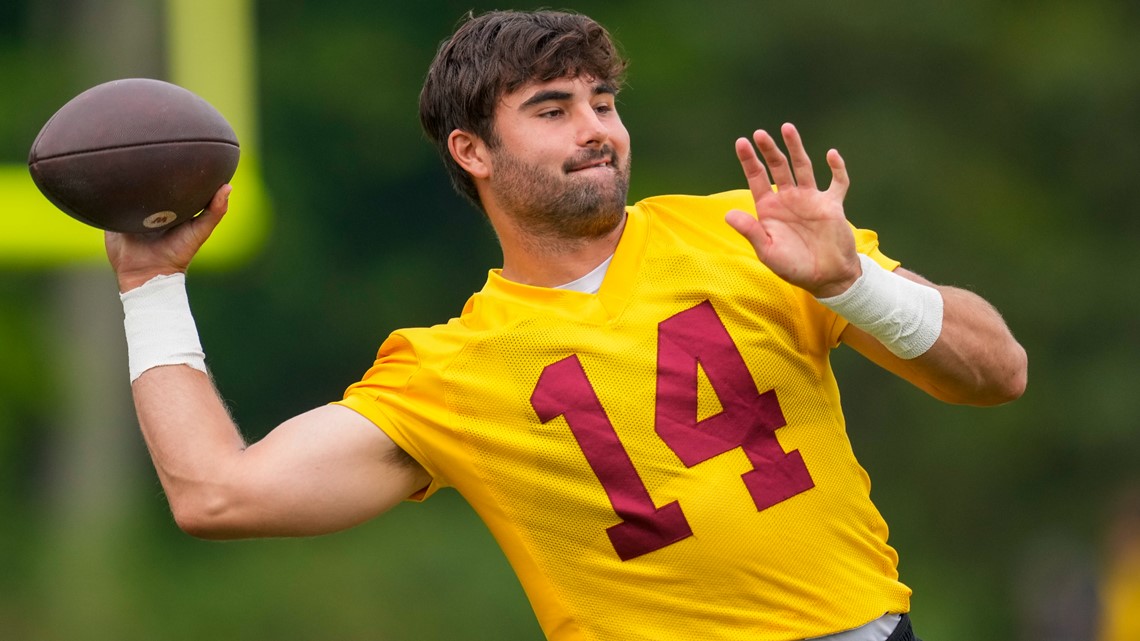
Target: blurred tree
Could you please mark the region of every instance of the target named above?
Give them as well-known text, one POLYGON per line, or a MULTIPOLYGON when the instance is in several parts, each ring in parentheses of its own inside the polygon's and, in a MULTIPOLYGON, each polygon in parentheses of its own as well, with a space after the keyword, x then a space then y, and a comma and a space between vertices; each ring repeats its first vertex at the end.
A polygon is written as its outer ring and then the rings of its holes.
MULTIPOLYGON (((48 331, 52 408, 50 440, 42 465, 44 524, 38 586, 42 597, 33 609, 47 638, 80 638, 95 629, 109 638, 123 636, 131 625, 121 614, 127 609, 128 595, 118 565, 125 551, 118 542, 129 522, 132 488, 139 486, 138 442, 128 388, 124 385, 126 362, 121 317, 114 280, 106 267, 79 265, 55 271, 49 285, 52 323, 48 331)), ((29 6, 31 39, 61 49, 81 88, 123 76, 160 77, 163 65, 158 37, 161 14, 159 3, 128 0, 39 0, 29 6)))

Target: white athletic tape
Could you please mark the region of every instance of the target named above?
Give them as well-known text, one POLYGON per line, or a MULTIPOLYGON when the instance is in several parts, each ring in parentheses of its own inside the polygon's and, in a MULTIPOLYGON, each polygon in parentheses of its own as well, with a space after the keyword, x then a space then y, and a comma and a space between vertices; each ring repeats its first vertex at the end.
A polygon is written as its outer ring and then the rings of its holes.
POLYGON ((185 286, 185 274, 177 274, 156 276, 141 286, 120 295, 124 310, 124 325, 127 339, 130 379, 132 383, 145 371, 158 366, 183 364, 207 373, 204 354, 190 309, 185 286))
POLYGON ((937 289, 909 280, 885 269, 868 256, 859 254, 863 273, 848 290, 836 296, 816 299, 821 303, 880 341, 893 353, 903 359, 912 359, 926 352, 936 341, 941 333, 943 317, 943 298, 937 289))

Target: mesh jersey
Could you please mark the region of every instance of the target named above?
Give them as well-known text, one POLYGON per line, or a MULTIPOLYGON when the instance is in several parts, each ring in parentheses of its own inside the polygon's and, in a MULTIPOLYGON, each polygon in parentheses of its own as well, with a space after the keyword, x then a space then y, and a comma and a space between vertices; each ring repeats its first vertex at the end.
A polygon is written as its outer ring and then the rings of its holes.
MULTIPOLYGON (((423 497, 446 485, 456 487, 486 523, 516 571, 548 639, 560 641, 788 640, 809 638, 854 628, 887 612, 908 611, 910 590, 898 581, 896 552, 887 545, 887 526, 869 499, 869 480, 852 453, 828 356, 846 323, 804 292, 779 280, 758 261, 752 248, 722 220, 728 209, 755 210, 747 190, 702 197, 665 195, 629 206, 626 228, 597 295, 516 284, 492 271, 484 288, 447 325, 396 331, 383 343, 373 368, 347 391, 341 403, 367 416, 434 477, 423 497)), ((891 270, 899 264, 879 253, 874 232, 856 230, 857 247, 891 270)))

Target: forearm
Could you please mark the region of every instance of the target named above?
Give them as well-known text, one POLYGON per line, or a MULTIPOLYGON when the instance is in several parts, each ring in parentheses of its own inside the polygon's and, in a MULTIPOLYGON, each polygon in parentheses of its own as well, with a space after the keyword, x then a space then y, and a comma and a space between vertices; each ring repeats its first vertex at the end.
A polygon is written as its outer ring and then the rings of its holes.
POLYGON ((187 530, 194 530, 204 515, 216 513, 226 501, 224 489, 227 478, 245 444, 224 406, 206 370, 205 359, 187 297, 184 274, 154 276, 132 287, 120 278, 132 387, 139 423, 157 472, 177 521, 187 530))
POLYGON ((226 485, 246 445, 207 374, 183 365, 171 365, 147 369, 132 385, 137 415, 144 439, 176 520, 182 528, 192 533, 200 530, 202 521, 224 509, 226 502, 226 485))
POLYGON ((914 375, 924 378, 932 393, 949 402, 977 405, 993 405, 1015 400, 1024 392, 1027 379, 1027 357, 1025 351, 1015 339, 997 310, 982 298, 968 291, 950 287, 937 287, 944 300, 943 328, 940 337, 928 351, 908 364, 914 375))
POLYGON ((951 287, 938 286, 907 270, 900 269, 895 272, 904 278, 937 289, 942 299, 941 324, 937 340, 922 354, 912 358, 901 358, 894 354, 881 342, 858 327, 851 325, 842 333, 841 340, 871 360, 941 400, 952 403, 974 405, 996 405, 1016 399, 1023 393, 1026 383, 1027 361, 1025 351, 1015 339, 998 312, 982 298, 968 291, 951 287))

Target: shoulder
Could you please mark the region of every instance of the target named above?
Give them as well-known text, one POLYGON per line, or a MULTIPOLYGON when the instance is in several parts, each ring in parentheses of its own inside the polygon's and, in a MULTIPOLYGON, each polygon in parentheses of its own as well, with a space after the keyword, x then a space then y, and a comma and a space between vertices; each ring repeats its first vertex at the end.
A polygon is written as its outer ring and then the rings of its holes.
POLYGON ((377 360, 393 364, 403 364, 420 368, 427 364, 438 364, 449 360, 469 342, 472 333, 461 318, 454 318, 446 323, 428 327, 406 328, 393 331, 381 345, 377 353, 377 360))
POLYGON ((711 251, 754 256, 746 240, 732 229, 725 221, 725 215, 732 210, 743 210, 755 216, 755 204, 748 190, 736 190, 708 195, 664 195, 643 199, 628 208, 631 218, 642 218, 650 231, 651 245, 656 246, 662 244, 703 248, 711 251))
MULTIPOLYGON (((745 188, 706 195, 664 195, 645 198, 628 208, 633 211, 642 212, 654 223, 695 233, 707 233, 726 238, 735 245, 740 238, 724 221, 725 214, 731 210, 741 210, 756 216, 755 202, 750 191, 745 188)), ((880 251, 878 234, 872 230, 851 225, 858 251, 871 257, 888 270, 896 269, 900 263, 885 255, 880 251)))
POLYGON ((721 220, 726 212, 733 209, 740 209, 751 213, 755 213, 755 203, 747 189, 739 189, 707 195, 688 195, 676 194, 655 196, 643 199, 632 205, 630 209, 638 209, 657 216, 715 217, 721 220))

